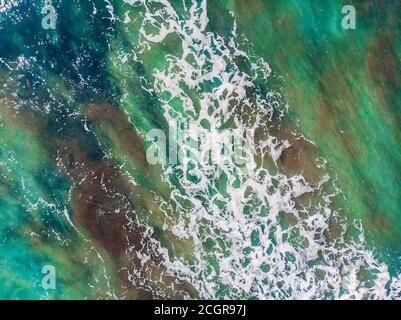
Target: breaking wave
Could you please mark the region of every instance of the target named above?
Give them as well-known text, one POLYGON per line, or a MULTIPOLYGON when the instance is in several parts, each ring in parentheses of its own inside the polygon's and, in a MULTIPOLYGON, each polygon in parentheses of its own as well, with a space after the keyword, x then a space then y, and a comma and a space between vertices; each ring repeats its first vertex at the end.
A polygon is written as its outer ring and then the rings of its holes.
MULTIPOLYGON (((193 243, 193 258, 173 257, 154 239, 155 248, 161 254, 168 273, 191 284, 202 298, 312 299, 371 299, 400 298, 401 278, 391 278, 387 267, 366 243, 363 227, 359 221, 347 217, 346 211, 333 208, 333 199, 342 195, 329 174, 325 159, 317 158, 310 165, 325 172, 316 182, 311 182, 302 174, 294 174, 280 165, 281 155, 299 140, 314 146, 297 130, 282 129, 288 117, 288 107, 278 89, 269 88, 270 79, 274 74, 266 60, 253 54, 251 45, 245 37, 237 33, 234 14, 230 38, 208 31, 207 2, 182 3, 180 12, 167 0, 155 1, 124 0, 129 5, 125 17, 119 17, 129 24, 132 16, 140 26, 134 52, 128 55, 137 62, 141 62, 141 55, 152 53, 152 47, 176 39, 180 44, 178 53, 165 56, 162 68, 153 71, 153 81, 143 81, 143 89, 156 94, 163 107, 164 117, 172 128, 179 122, 186 128, 178 140, 178 146, 184 153, 189 151, 187 141, 203 141, 203 149, 214 154, 212 162, 195 161, 190 156, 175 164, 163 163, 163 179, 173 191, 169 203, 160 203, 160 207, 174 207, 179 214, 177 218, 167 217, 163 229, 170 229, 177 238, 187 239, 193 243), (231 128, 240 137, 251 137, 245 164, 239 165, 234 162, 231 155, 214 149, 216 145, 224 145, 226 134, 225 128, 231 128)), ((120 60, 125 64, 126 56, 120 60)))

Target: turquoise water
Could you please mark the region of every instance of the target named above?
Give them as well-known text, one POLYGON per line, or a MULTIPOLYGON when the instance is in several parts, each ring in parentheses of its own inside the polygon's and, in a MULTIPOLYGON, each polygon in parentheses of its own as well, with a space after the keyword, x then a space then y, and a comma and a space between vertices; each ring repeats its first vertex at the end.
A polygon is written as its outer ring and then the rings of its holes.
POLYGON ((0 9, 0 277, 0 299, 152 299, 168 298, 253 299, 397 299, 400 295, 400 157, 400 25, 397 13, 401 8, 397 1, 351 1, 356 10, 356 30, 342 29, 342 1, 219 1, 97 1, 50 1, 57 15, 54 29, 43 29, 43 1, 10 1, 0 9), (43 285, 45 265, 54 267, 54 289, 43 285), (149 162, 149 154, 160 158, 160 163, 149 162), (162 149, 151 149, 165 138, 162 149), (150 139, 150 132, 156 133, 156 139, 150 139))

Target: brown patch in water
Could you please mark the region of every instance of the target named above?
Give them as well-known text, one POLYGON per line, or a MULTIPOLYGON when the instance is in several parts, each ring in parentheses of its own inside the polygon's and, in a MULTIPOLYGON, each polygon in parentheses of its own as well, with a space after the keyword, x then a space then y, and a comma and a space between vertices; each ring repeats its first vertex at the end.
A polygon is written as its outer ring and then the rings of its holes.
POLYGON ((391 217, 382 213, 378 212, 368 212, 366 216, 362 218, 365 226, 366 224, 366 229, 375 232, 374 236, 378 238, 378 242, 380 242, 380 238, 383 238, 383 236, 387 237, 391 239, 399 239, 400 235, 396 228, 396 225, 391 217))
MULTIPOLYGON (((197 295, 195 289, 187 283, 177 283, 176 279, 167 275, 160 256, 152 250, 152 240, 146 232, 146 227, 142 226, 137 216, 138 212, 147 212, 149 204, 158 208, 158 203, 150 191, 143 187, 134 185, 130 183, 127 176, 123 175, 118 166, 108 159, 103 159, 99 162, 91 160, 87 150, 82 149, 77 142, 61 139, 56 141, 58 153, 58 167, 76 183, 71 195, 71 203, 73 210, 74 222, 85 228, 96 243, 105 249, 119 271, 121 281, 122 293, 125 297, 138 299, 149 298, 163 298, 162 293, 171 298, 183 298, 185 293, 193 297, 197 295), (135 270, 140 273, 147 279, 146 288, 133 283, 138 283, 143 279, 136 279, 128 276, 135 270), (143 265, 137 255, 138 251, 149 256, 150 260, 143 265)), ((114 129, 124 147, 128 149, 138 162, 141 171, 148 169, 141 143, 138 137, 134 135, 126 118, 115 109, 105 106, 94 106, 89 109, 88 113, 92 120, 98 120, 114 129)))
POLYGON ((138 166, 139 165, 141 170, 149 169, 149 166, 146 160, 146 153, 143 147, 143 142, 135 132, 133 127, 129 122, 125 114, 111 106, 105 105, 91 105, 88 109, 86 113, 90 120, 92 120, 112 130, 116 137, 118 137, 118 141, 122 144, 128 155, 132 156, 138 166))
MULTIPOLYGON (((152 193, 146 186, 133 185, 117 164, 107 158, 92 160, 89 150, 82 146, 80 137, 74 137, 48 134, 48 115, 35 112, 29 108, 21 107, 16 111, 15 107, 19 102, 11 99, 6 103, 3 97, 1 113, 7 123, 32 131, 46 150, 49 158, 53 158, 57 163, 58 169, 72 181, 73 185, 70 196, 70 204, 73 211, 72 218, 74 224, 96 244, 97 249, 104 257, 108 255, 116 268, 120 282, 116 288, 120 297, 131 299, 171 298, 197 297, 198 293, 191 285, 168 275, 161 258, 152 245, 154 235, 148 234, 146 228, 141 222, 152 209, 155 213, 160 205, 156 198, 159 186, 156 179, 151 178, 160 168, 150 170, 140 138, 134 133, 126 116, 121 112, 108 106, 92 106, 88 114, 93 121, 113 129, 123 147, 138 165, 139 172, 148 177, 156 192, 152 193), (141 259, 137 255, 138 251, 150 257, 148 261, 142 265, 141 259), (140 282, 146 278, 145 284, 140 282), (137 215, 141 210, 141 216, 137 215)), ((178 240, 177 247, 188 248, 178 240)), ((175 237, 168 235, 169 240, 176 241, 175 237)), ((97 140, 85 140, 95 144, 97 140)))

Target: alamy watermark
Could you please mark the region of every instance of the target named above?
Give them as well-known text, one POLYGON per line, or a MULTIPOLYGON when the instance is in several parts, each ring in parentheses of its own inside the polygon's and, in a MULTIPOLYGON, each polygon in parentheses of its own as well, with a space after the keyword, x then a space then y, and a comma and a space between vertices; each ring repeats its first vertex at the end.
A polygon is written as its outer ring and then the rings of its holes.
POLYGON ((47 30, 48 29, 53 29, 53 31, 56 27, 56 23, 57 17, 56 11, 50 0, 45 0, 44 5, 41 12, 44 16, 42 19, 42 28, 47 30))
POLYGON ((254 138, 250 131, 239 129, 225 129, 217 131, 205 130, 193 130, 176 120, 174 125, 170 126, 167 135, 162 129, 153 129, 148 132, 145 139, 150 143, 146 151, 146 158, 149 164, 153 165, 160 164, 167 164, 174 165, 180 163, 190 162, 198 164, 218 164, 222 165, 230 163, 240 167, 253 160, 254 149, 253 144, 254 138))
POLYGON ((56 270, 54 266, 50 265, 45 265, 44 267, 43 265, 41 272, 43 275, 41 283, 42 288, 45 290, 55 290, 56 288, 56 270))
POLYGON ((346 5, 342 7, 342 11, 340 12, 345 15, 342 20, 342 28, 346 30, 349 29, 356 29, 356 11, 354 6, 352 5, 346 5))

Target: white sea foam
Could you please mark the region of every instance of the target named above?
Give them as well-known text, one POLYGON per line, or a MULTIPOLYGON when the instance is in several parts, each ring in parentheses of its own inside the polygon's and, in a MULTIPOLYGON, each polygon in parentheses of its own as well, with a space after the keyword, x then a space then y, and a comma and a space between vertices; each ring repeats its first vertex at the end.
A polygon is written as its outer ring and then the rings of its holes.
MULTIPOLYGON (((302 175, 290 176, 276 168, 278 172, 269 172, 253 159, 240 168, 223 154, 213 159, 213 166, 203 163, 193 164, 189 160, 173 166, 166 164, 163 179, 169 183, 172 175, 179 177, 180 189, 170 182, 172 190, 171 201, 181 212, 177 222, 166 216, 166 225, 177 238, 190 238, 194 246, 193 261, 173 257, 158 241, 152 240, 153 249, 164 257, 164 264, 169 273, 192 284, 203 298, 238 298, 255 297, 261 299, 320 299, 324 298, 351 299, 369 298, 373 299, 400 298, 401 278, 391 278, 387 267, 366 244, 363 229, 359 222, 349 220, 330 207, 331 201, 338 193, 337 188, 331 193, 321 187, 331 183, 328 173, 323 176, 317 186, 310 185, 302 175), (343 230, 330 242, 325 234, 329 231, 329 221, 336 221, 343 230), (297 198, 307 193, 314 193, 312 202, 306 206, 296 206, 297 198), (345 239, 345 230, 352 225, 358 229, 357 239, 345 239), (292 217, 296 220, 288 226, 279 221, 283 216, 292 217), (191 209, 184 209, 181 204, 183 199, 191 203, 191 209), (225 176, 226 180, 219 188, 219 178, 225 176), (188 178, 188 173, 196 177, 195 181, 188 178), (361 276, 362 271, 368 272, 369 276, 361 276)), ((182 55, 169 55, 165 57, 165 69, 155 70, 153 86, 144 86, 144 90, 151 90, 159 95, 168 91, 169 99, 159 98, 164 107, 164 117, 173 126, 178 119, 189 128, 184 134, 197 136, 208 135, 215 141, 224 141, 224 132, 218 129, 229 120, 233 120, 236 130, 253 134, 261 126, 268 127, 274 117, 276 122, 286 117, 288 106, 282 101, 279 92, 270 92, 263 97, 254 81, 268 79, 272 72, 267 62, 241 46, 235 22, 229 39, 207 30, 208 21, 206 0, 186 6, 187 1, 183 1, 185 15, 178 13, 168 0, 154 1, 124 0, 139 12, 141 41, 134 56, 139 61, 141 54, 151 51, 154 44, 166 41, 167 35, 174 34, 181 42, 182 55), (174 112, 171 103, 174 98, 181 101, 185 113, 174 112), (238 56, 250 66, 248 72, 242 71, 237 61, 238 56), (251 121, 245 121, 241 113, 252 114, 251 121), (208 120, 210 130, 201 126, 201 120, 208 120), (205 89, 205 85, 214 82, 213 89, 205 89), (152 33, 147 33, 148 26, 152 26, 152 33), (190 96, 187 87, 195 93, 190 96)), ((267 139, 252 146, 262 159, 270 158, 275 164, 283 151, 290 146, 290 142, 270 135, 267 139)), ((325 167, 326 159, 316 159, 316 168, 325 167)), ((148 258, 138 251, 139 260, 146 262, 148 258)), ((130 273, 133 280, 146 282, 135 276, 135 270, 130 273)), ((152 228, 148 227, 148 235, 152 237, 152 228)))
POLYGON ((19 0, 0 0, 0 13, 5 12, 13 7, 17 5, 22 1, 19 0))

